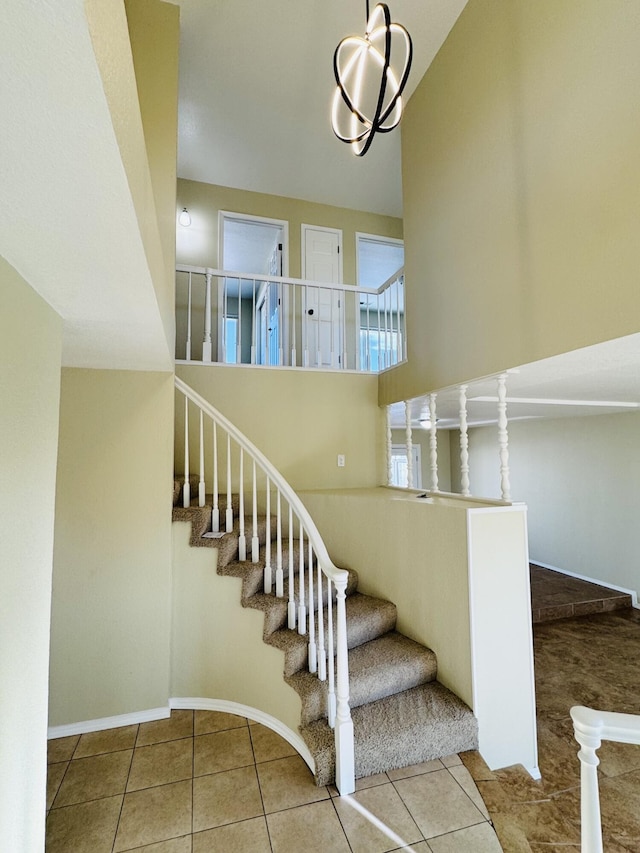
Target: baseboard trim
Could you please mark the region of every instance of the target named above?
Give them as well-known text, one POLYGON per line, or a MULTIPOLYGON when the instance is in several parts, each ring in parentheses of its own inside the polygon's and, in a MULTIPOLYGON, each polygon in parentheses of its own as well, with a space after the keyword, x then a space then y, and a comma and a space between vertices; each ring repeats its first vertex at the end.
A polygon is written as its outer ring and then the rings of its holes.
POLYGON ((170 717, 170 707, 162 707, 143 711, 130 713, 57 726, 49 727, 47 735, 49 739, 53 739, 131 725, 164 719, 170 717))
POLYGON ((173 697, 169 699, 170 709, 218 711, 246 717, 274 731, 289 743, 303 759, 311 771, 315 775, 315 762, 306 744, 300 736, 276 718, 258 709, 236 702, 222 699, 218 700, 200 697, 173 697))
POLYGON ((557 567, 540 561, 530 557, 530 563, 577 579, 596 584, 603 587, 626 594, 631 596, 632 600, 632 606, 638 610, 640 607, 638 601, 637 592, 634 590, 615 585, 608 582, 597 579, 557 567))

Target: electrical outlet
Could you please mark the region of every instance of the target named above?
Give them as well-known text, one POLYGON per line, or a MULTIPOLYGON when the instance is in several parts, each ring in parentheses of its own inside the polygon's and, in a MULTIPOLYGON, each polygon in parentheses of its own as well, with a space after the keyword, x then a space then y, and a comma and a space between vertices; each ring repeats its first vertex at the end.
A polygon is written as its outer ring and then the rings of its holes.
POLYGON ((337 457, 337 466, 340 467, 345 467, 346 462, 345 457, 345 455, 341 454, 340 453, 337 457))

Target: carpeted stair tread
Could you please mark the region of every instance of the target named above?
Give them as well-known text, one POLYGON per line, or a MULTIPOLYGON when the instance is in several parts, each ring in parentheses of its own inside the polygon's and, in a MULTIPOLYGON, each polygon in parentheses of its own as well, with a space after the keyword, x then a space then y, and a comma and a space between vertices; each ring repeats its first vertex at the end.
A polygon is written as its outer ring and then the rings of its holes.
MULTIPOLYGON (((347 643, 349 650, 359 646, 393 630, 396 622, 396 608, 393 603, 355 592, 346 598, 347 632, 347 643)), ((308 667, 308 637, 285 628, 274 632, 269 636, 268 643, 281 650, 285 653, 284 675, 289 676, 308 667)), ((337 650, 337 606, 333 605, 334 654, 337 650)), ((328 627, 325 620, 324 630, 325 648, 328 648, 328 627)))
MULTIPOLYGON (((356 779, 393 769, 420 763, 467 750, 478 749, 477 721, 468 706, 436 680, 420 686, 353 709, 352 714, 354 729, 356 779)), ((318 720, 299 728, 316 762, 316 780, 319 785, 331 783, 335 777, 334 733, 324 720, 318 720)))
MULTIPOLYGON (((436 656, 431 650, 392 630, 383 636, 355 648, 349 653, 349 702, 352 709, 396 693, 402 692, 435 679, 437 670, 436 656)), ((303 725, 326 716, 327 698, 327 681, 322 682, 314 675, 306 671, 301 671, 285 679, 300 695, 302 702, 301 719, 303 725)))
MULTIPOLYGON (((352 595, 357 591, 358 583, 358 573, 351 569, 346 569, 348 576, 345 594, 348 597, 352 595)), ((284 572, 283 590, 284 598, 288 599, 289 593, 289 587, 288 566, 284 572)), ((294 585, 294 599, 297 608, 299 602, 297 572, 296 570, 294 585)), ((314 603, 317 609, 319 598, 317 592, 317 572, 314 572, 314 603)), ((305 605, 308 605, 308 577, 305 571, 305 605)), ((323 602, 326 602, 327 592, 326 579, 325 577, 323 588, 323 602)), ((336 590, 335 585, 332 585, 332 600, 336 602, 336 590)), ((274 593, 275 591, 275 574, 272 569, 272 575, 274 579, 274 593)))

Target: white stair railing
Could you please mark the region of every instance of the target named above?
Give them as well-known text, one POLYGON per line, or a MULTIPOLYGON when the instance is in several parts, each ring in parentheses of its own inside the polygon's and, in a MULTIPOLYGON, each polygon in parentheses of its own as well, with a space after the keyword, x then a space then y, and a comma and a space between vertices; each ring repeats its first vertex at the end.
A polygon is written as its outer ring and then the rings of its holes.
POLYGON ((260 451, 223 415, 179 378, 174 378, 179 401, 184 400, 183 432, 177 431, 177 441, 184 443, 184 472, 183 507, 191 506, 189 472, 192 467, 189 448, 199 462, 198 505, 206 506, 205 495, 211 494, 211 536, 224 536, 220 529, 220 496, 226 494, 225 521, 226 532, 238 537, 239 560, 249 559, 255 563, 264 562, 264 593, 273 595, 272 522, 274 505, 276 549, 275 596, 285 597, 283 551, 287 548, 288 628, 308 637, 308 670, 327 683, 327 720, 335 732, 336 756, 336 786, 341 794, 353 793, 355 786, 353 724, 350 711, 346 615, 346 591, 348 573, 334 565, 316 526, 296 492, 260 451), (219 474, 225 467, 218 463, 218 451, 226 465, 226 484, 219 482, 219 474), (250 554, 247 553, 245 528, 247 521, 252 532, 250 554), (259 509, 264 519, 263 543, 259 541, 259 509), (337 635, 334 649, 333 622, 335 617, 337 635), (211 470, 214 476, 209 486, 206 472, 211 470), (251 498, 245 501, 245 488, 251 489, 251 498), (238 495, 237 510, 234 510, 233 493, 238 495), (327 649, 325 645, 325 623, 328 627, 327 649), (203 426, 208 418, 213 428, 203 426), (314 568, 317 573, 317 581, 314 587, 314 568), (245 521, 245 511, 252 514, 245 521), (190 417, 190 410, 199 417, 190 417))
POLYGON ((210 362, 379 372, 406 360, 406 331, 404 307, 404 274, 402 268, 377 289, 257 274, 241 274, 205 267, 179 265, 176 269, 176 359, 185 361, 210 362))
POLYGON ((640 744, 640 715, 601 711, 581 706, 575 706, 570 709, 576 739, 580 746, 578 754, 581 764, 581 853, 603 853, 603 846, 597 768, 599 761, 596 752, 603 740, 621 743, 640 744))

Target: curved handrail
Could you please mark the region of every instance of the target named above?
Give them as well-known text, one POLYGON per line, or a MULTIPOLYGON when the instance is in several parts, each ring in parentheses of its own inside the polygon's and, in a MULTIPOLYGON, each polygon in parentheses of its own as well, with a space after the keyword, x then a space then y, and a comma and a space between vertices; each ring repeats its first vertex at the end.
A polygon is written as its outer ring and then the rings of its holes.
POLYGON ((335 583, 346 584, 348 577, 348 572, 335 566, 329 555, 324 542, 310 514, 295 491, 288 482, 257 447, 220 412, 182 380, 175 375, 175 386, 179 391, 224 428, 242 448, 248 452, 260 465, 269 478, 280 490, 305 526, 308 536, 324 574, 335 583))

